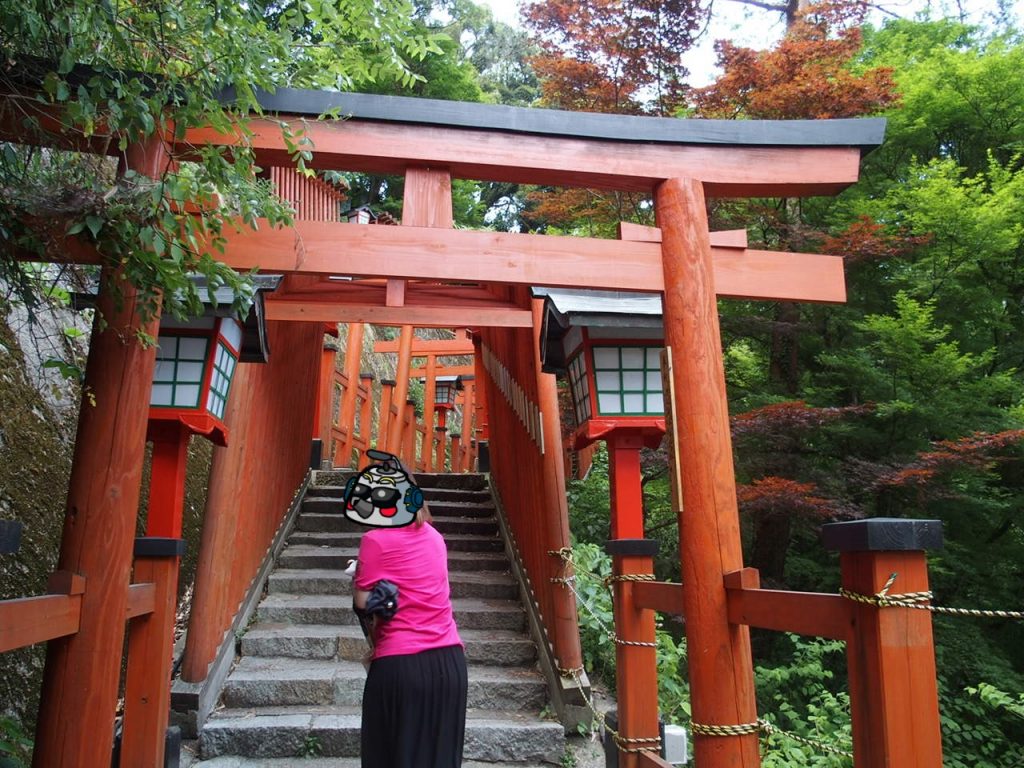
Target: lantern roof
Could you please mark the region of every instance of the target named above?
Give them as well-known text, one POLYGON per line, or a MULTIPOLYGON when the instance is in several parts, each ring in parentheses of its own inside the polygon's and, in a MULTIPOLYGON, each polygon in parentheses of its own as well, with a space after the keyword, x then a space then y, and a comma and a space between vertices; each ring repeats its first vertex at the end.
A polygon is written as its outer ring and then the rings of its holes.
MULTIPOLYGON (((255 275, 251 277, 255 289, 251 306, 245 317, 238 318, 243 328, 239 362, 244 363, 267 363, 270 352, 267 338, 264 294, 276 290, 282 279, 282 275, 255 275)), ((220 286, 212 291, 213 304, 209 298, 203 298, 207 315, 225 317, 233 315, 231 309, 236 294, 229 286, 220 286)), ((204 276, 194 275, 192 279, 202 297, 208 297, 206 280, 204 276)))
MULTIPOLYGON (((267 339, 264 294, 275 291, 282 279, 282 275, 263 274, 250 277, 255 288, 251 305, 246 316, 237 318, 243 329, 239 363, 266 363, 269 357, 269 347, 267 339)), ((232 306, 236 294, 230 286, 220 286, 209 293, 206 278, 200 275, 191 275, 190 278, 198 290, 204 304, 204 317, 227 317, 233 315, 232 306)), ((99 287, 98 280, 94 280, 86 289, 72 294, 72 306, 76 309, 95 308, 99 287)))
POLYGON ((545 303, 540 341, 540 354, 544 372, 563 373, 567 365, 563 340, 573 329, 587 328, 592 337, 605 335, 620 338, 646 338, 659 339, 663 338, 662 303, 660 294, 573 289, 559 289, 536 287, 532 289, 534 297, 544 297, 545 303))

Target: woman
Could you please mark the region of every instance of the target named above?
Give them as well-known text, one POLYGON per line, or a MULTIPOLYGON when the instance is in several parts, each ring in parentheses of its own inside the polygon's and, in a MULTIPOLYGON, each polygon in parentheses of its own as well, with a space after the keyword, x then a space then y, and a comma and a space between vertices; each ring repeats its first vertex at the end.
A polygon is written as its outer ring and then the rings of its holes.
POLYGON ((370 592, 378 581, 388 580, 398 587, 398 610, 389 621, 374 621, 372 658, 363 694, 361 738, 362 768, 458 768, 462 761, 468 681, 464 650, 452 614, 445 541, 431 523, 432 517, 424 505, 416 513, 415 521, 408 526, 370 529, 362 537, 354 581, 354 605, 363 610, 370 592))

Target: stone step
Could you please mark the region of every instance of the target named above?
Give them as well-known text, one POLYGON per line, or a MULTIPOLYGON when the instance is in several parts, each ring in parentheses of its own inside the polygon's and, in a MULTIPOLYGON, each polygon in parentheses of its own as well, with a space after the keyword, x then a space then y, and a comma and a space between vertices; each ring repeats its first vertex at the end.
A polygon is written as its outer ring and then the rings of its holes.
MULTIPOLYGON (((303 568, 344 570, 352 559, 358 556, 358 548, 352 547, 288 546, 282 552, 278 561, 278 568, 297 569, 303 568)), ((470 552, 448 551, 448 571, 509 571, 510 565, 507 555, 502 552, 470 552)))
MULTIPOLYGON (((354 662, 360 662, 368 647, 361 629, 354 625, 345 626, 308 624, 304 625, 260 623, 248 630, 241 638, 241 653, 247 657, 280 657, 327 660, 338 659, 354 662)), ((468 663, 496 666, 532 665, 536 659, 536 649, 533 643, 525 634, 503 630, 478 630, 460 629, 460 635, 464 643, 468 663)))
MULTIPOLYGON (((445 515, 471 514, 480 517, 485 511, 488 516, 493 514, 493 503, 488 492, 445 491, 428 491, 424 494, 431 513, 436 516, 445 515)), ((315 513, 343 515, 343 488, 321 488, 310 489, 303 501, 302 513, 315 513)))
MULTIPOLYGON (((364 531, 354 532, 319 532, 295 531, 288 537, 288 546, 305 546, 347 548, 358 548, 364 531)), ((468 533, 444 533, 444 539, 449 552, 504 552, 504 544, 495 531, 489 536, 468 533)))
MULTIPOLYGON (((457 533, 469 533, 488 536, 496 536, 498 532, 497 522, 493 515, 493 508, 487 508, 490 514, 464 516, 431 513, 435 516, 432 525, 442 534, 457 533)), ((365 532, 368 528, 350 520, 342 514, 339 508, 329 512, 317 512, 303 511, 298 518, 295 530, 305 532, 365 532)))
MULTIPOLYGON (((295 758, 251 758, 235 756, 225 756, 192 763, 184 768, 296 768, 295 758)), ((361 768, 360 758, 325 758, 303 757, 297 768, 361 768)), ((536 763, 523 763, 462 761, 462 768, 550 768, 550 766, 536 763)))
MULTIPOLYGON (((321 757, 354 757, 359 754, 360 710, 354 707, 314 706, 242 709, 223 709, 215 712, 207 722, 200 736, 200 753, 205 760, 223 755, 266 758, 294 758, 309 754, 314 747, 321 757)), ((565 740, 563 727, 555 721, 538 719, 536 715, 488 710, 468 710, 467 715, 464 759, 491 762, 558 762, 564 753, 565 740)), ((305 766, 304 760, 291 765, 305 766)))
POLYGON ((492 500, 489 489, 470 490, 454 488, 430 488, 422 487, 423 493, 432 510, 435 504, 453 502, 469 502, 479 504, 490 504, 492 500))
MULTIPOLYGON (((231 708, 302 705, 361 706, 366 674, 362 663, 347 661, 245 656, 239 661, 227 679, 222 693, 224 705, 231 708)), ((476 709, 541 711, 547 699, 546 682, 536 670, 520 667, 497 667, 474 665, 469 667, 468 706, 476 709)))
POLYGON ((475 490, 479 491, 487 489, 487 478, 485 474, 479 473, 432 473, 416 472, 415 477, 416 483, 423 489, 425 493, 429 490, 475 490))
MULTIPOLYGON (((343 574, 340 569, 278 569, 269 576, 268 593, 351 595, 351 578, 343 574)), ((519 597, 518 585, 509 572, 489 571, 454 571, 449 572, 449 582, 452 596, 456 598, 469 597, 515 600, 519 597)))
MULTIPOLYGON (((252 758, 231 755, 218 757, 207 760, 182 764, 182 768, 361 768, 361 760, 357 758, 333 757, 303 757, 297 764, 295 758, 252 758)), ((461 768, 551 768, 550 764, 514 762, 481 762, 473 760, 463 760, 461 768)))
MULTIPOLYGON (((348 596, 332 595, 307 595, 269 594, 260 604, 257 611, 257 621, 269 623, 356 625, 357 621, 351 607, 351 600, 348 596)), ((525 613, 519 603, 514 601, 471 598, 457 598, 452 601, 456 624, 460 629, 496 629, 520 631, 525 628, 525 613)))

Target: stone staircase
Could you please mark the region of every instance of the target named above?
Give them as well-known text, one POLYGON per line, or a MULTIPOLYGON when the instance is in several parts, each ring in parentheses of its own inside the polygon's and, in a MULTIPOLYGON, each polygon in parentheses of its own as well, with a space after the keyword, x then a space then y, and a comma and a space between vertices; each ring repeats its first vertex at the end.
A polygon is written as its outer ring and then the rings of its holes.
MULTIPOLYGON (((223 689, 222 704, 205 723, 198 740, 203 768, 282 766, 297 764, 354 768, 359 765, 360 703, 366 674, 360 661, 367 647, 351 608, 351 582, 341 572, 356 555, 363 528, 346 520, 340 512, 345 474, 319 472, 305 497, 296 525, 268 581, 268 589, 252 624, 240 639, 240 656, 223 689)), ((565 751, 564 731, 559 722, 541 715, 549 700, 546 685, 536 666, 536 649, 528 633, 525 614, 499 532, 484 475, 421 474, 416 477, 449 550, 449 573, 455 618, 466 649, 469 671, 468 705, 464 765, 524 765, 559 762, 565 751)))

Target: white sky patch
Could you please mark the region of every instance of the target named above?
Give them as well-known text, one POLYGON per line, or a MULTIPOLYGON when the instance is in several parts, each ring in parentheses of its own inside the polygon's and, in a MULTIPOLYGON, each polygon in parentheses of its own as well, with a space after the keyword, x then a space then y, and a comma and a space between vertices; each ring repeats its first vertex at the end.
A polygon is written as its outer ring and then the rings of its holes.
MULTIPOLYGON (((707 85, 720 74, 715 65, 716 57, 713 46, 716 40, 728 39, 738 44, 757 49, 769 48, 783 33, 784 25, 780 14, 768 12, 731 0, 714 0, 713 13, 708 32, 697 45, 683 56, 683 62, 691 72, 689 83, 694 86, 707 85)), ((905 18, 911 18, 917 13, 931 7, 933 16, 938 16, 943 12, 953 15, 956 11, 956 3, 950 0, 883 0, 879 4, 892 13, 873 12, 870 21, 878 26, 893 13, 905 18)), ((515 0, 475 0, 491 9, 496 19, 512 26, 519 27, 519 3, 515 0)), ((996 9, 996 0, 961 0, 971 23, 984 24, 996 9)), ((1016 0, 1012 4, 1012 12, 1018 29, 1024 16, 1024 0, 1016 0)))

